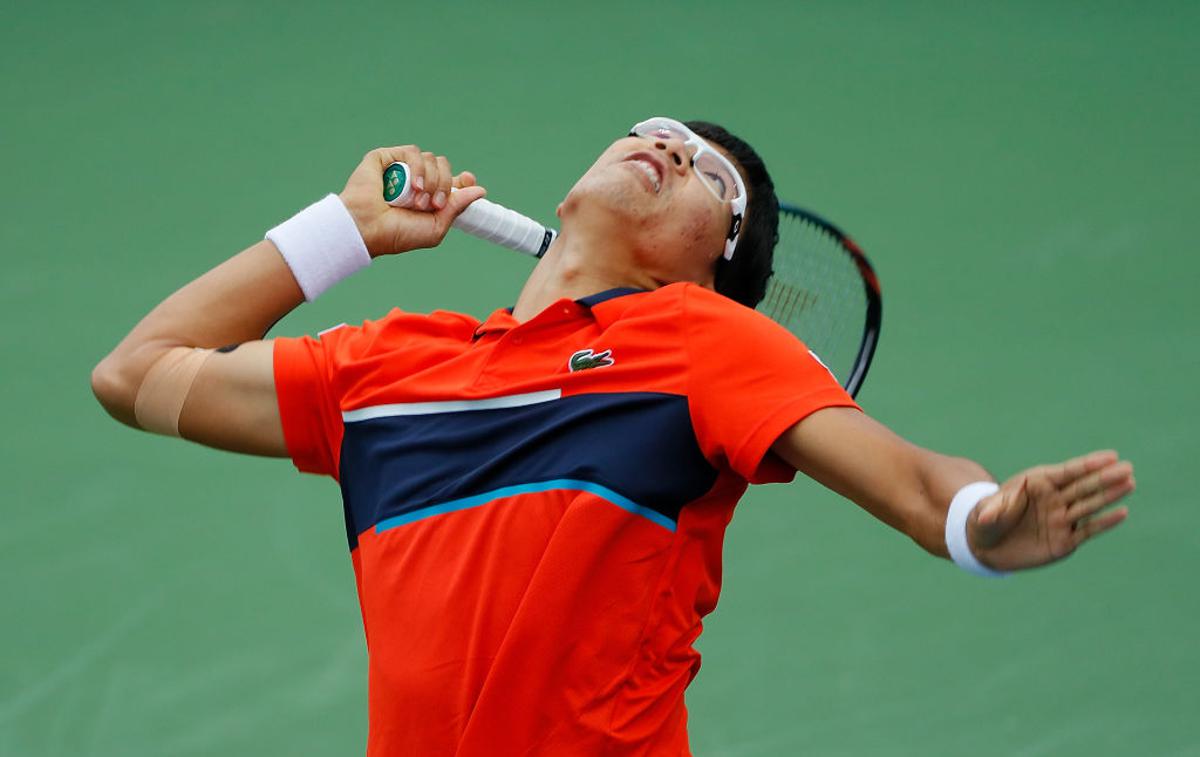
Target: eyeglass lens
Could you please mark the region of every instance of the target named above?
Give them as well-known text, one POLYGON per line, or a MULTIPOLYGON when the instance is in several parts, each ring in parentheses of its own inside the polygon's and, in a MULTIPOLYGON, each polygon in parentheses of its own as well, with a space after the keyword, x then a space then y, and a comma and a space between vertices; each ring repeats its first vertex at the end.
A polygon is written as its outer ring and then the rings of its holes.
MULTIPOLYGON (((737 185, 727 166, 722 161, 709 151, 702 151, 694 159, 694 167, 698 175, 723 202, 733 200, 737 195, 737 185)), ((694 138, 691 133, 681 131, 668 124, 653 123, 643 125, 635 129, 635 133, 644 138, 676 139, 685 143, 694 138)))

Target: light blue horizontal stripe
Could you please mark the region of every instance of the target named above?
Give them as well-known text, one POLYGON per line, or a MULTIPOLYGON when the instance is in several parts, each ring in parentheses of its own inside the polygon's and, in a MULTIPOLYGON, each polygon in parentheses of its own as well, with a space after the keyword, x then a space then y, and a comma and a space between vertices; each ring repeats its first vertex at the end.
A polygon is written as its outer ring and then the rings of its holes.
POLYGON ((593 494, 629 512, 646 518, 672 532, 676 529, 676 523, 666 516, 652 509, 642 506, 606 487, 592 482, 570 479, 555 479, 543 482, 510 486, 488 492, 435 505, 380 521, 374 529, 378 533, 434 516, 481 506, 497 499, 524 494, 560 490, 583 491, 593 494))

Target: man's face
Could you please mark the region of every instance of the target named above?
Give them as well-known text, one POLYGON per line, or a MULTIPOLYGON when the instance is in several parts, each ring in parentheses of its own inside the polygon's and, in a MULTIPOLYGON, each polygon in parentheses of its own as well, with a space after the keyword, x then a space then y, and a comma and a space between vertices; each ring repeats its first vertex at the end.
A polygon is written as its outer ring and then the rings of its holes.
MULTIPOLYGON (((687 146, 678 139, 632 137, 621 138, 608 147, 573 187, 559 209, 565 231, 571 224, 590 226, 611 241, 611 249, 629 249, 634 256, 630 262, 659 282, 694 281, 711 287, 716 260, 721 256, 732 218, 729 203, 717 199, 691 167, 691 155, 687 146)), ((737 166, 736 162, 721 146, 708 142, 737 166)))

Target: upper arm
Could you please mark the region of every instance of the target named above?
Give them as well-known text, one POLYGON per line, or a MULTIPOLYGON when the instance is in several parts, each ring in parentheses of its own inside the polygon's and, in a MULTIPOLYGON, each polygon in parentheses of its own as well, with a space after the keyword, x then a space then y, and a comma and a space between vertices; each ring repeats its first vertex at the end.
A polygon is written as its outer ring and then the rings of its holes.
POLYGON ((790 428, 772 445, 772 451, 798 470, 858 504, 879 519, 904 532, 931 552, 944 553, 943 529, 946 509, 955 491, 966 483, 988 477, 986 471, 969 460, 944 456, 913 444, 858 410, 847 408, 826 408, 810 415, 790 428))
POLYGON ((273 360, 273 340, 257 340, 238 345, 227 351, 215 351, 208 356, 189 389, 179 419, 180 434, 185 438, 205 445, 230 451, 276 457, 288 457, 276 393, 273 360))

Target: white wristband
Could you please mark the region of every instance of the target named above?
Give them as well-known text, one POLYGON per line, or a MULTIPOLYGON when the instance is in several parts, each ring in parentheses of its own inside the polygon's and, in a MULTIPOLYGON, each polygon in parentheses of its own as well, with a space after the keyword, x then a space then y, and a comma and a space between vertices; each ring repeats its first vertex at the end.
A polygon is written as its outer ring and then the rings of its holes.
POLYGON ((371 259, 360 233, 352 217, 336 194, 330 194, 267 232, 265 238, 273 242, 282 255, 308 301, 312 301, 333 285, 369 264, 371 259))
POLYGON ((1007 573, 991 569, 981 563, 970 550, 967 534, 967 521, 972 511, 983 498, 991 495, 998 491, 999 487, 995 482, 975 482, 962 487, 953 498, 947 515, 945 527, 945 542, 951 558, 960 567, 979 576, 990 577, 1004 577, 1007 573))

